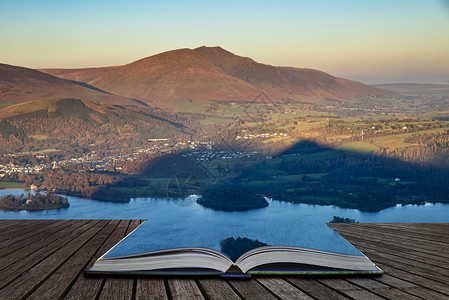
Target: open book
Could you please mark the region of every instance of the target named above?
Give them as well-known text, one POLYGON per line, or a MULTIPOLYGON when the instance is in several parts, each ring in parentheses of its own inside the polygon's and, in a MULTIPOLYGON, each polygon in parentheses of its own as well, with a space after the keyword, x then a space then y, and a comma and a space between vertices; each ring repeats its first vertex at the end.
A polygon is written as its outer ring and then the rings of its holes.
MULTIPOLYGON (((88 273, 112 273, 162 275, 217 275, 233 277, 249 276, 253 274, 380 274, 384 272, 327 225, 328 234, 319 234, 327 239, 325 244, 335 252, 294 246, 287 246, 275 245, 258 247, 245 252, 234 261, 222 252, 207 244, 208 236, 203 231, 207 231, 207 225, 203 230, 196 228, 197 235, 191 237, 193 245, 197 242, 202 247, 183 246, 182 237, 193 229, 185 223, 184 234, 178 232, 177 227, 172 227, 165 235, 162 231, 164 226, 152 225, 148 220, 98 259, 88 273), (159 239, 153 239, 156 235, 159 239)), ((232 225, 228 227, 214 230, 228 232, 232 225)))

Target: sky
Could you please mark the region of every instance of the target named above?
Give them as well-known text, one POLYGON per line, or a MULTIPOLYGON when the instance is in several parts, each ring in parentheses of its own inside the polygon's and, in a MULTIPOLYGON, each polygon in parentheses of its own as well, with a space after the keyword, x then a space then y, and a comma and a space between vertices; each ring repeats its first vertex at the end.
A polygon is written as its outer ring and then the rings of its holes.
POLYGON ((220 46, 238 55, 250 57, 259 62, 274 65, 317 69, 334 75, 370 83, 413 82, 420 83, 449 83, 449 0, 379 0, 375 1, 345 0, 248 0, 221 0, 158 1, 150 0, 107 1, 83 0, 0 0, 0 62, 8 64, 34 68, 70 68, 121 65, 165 51, 182 48, 195 48, 201 46, 220 46))

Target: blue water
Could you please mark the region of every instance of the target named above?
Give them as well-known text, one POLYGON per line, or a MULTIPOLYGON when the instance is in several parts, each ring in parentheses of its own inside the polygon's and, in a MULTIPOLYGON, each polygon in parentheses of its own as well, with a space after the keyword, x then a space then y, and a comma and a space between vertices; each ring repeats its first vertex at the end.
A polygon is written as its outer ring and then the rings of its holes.
MULTIPOLYGON (((127 203, 104 202, 68 196, 64 196, 69 199, 71 207, 63 209, 30 212, 24 211, 6 211, 0 210, 0 219, 153 219, 164 219, 170 216, 175 210, 180 212, 184 211, 187 215, 193 211, 204 214, 209 214, 219 218, 227 219, 232 216, 237 215, 243 219, 247 215, 258 215, 262 219, 271 221, 301 219, 310 224, 317 224, 329 222, 334 215, 342 217, 353 218, 360 222, 449 222, 449 204, 439 203, 433 204, 397 206, 386 209, 379 212, 365 212, 354 209, 348 209, 331 206, 325 206, 302 204, 295 204, 287 202, 272 200, 268 200, 270 205, 264 208, 243 212, 222 212, 203 207, 197 204, 192 196, 182 200, 172 200, 152 198, 136 198, 127 203)), ((0 196, 8 194, 19 194, 28 192, 20 189, 0 190, 0 196)))
MULTIPOLYGON (((148 219, 129 240, 130 246, 122 248, 128 254, 177 247, 206 247, 219 249, 219 243, 223 238, 240 236, 258 240, 271 245, 298 245, 304 247, 343 253, 354 254, 359 252, 325 224, 335 216, 353 218, 360 222, 449 222, 449 204, 436 204, 396 206, 377 212, 364 212, 353 209, 346 209, 333 206, 323 206, 291 203, 273 200, 268 200, 270 205, 264 208, 241 212, 227 212, 217 211, 197 205, 195 196, 179 200, 148 198, 136 198, 127 203, 104 202, 67 196, 71 206, 64 209, 29 212, 25 211, 0 211, 0 219, 148 219)), ((24 190, 1 190, 0 195, 9 194, 21 194, 24 190)))

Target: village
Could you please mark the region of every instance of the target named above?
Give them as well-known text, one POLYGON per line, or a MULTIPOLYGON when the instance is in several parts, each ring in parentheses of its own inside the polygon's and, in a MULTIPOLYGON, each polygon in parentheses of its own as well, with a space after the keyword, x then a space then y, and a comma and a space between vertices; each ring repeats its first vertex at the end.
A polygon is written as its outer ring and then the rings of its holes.
MULTIPOLYGON (((53 169, 64 168, 74 166, 81 170, 86 170, 94 172, 121 172, 125 162, 133 161, 137 159, 142 155, 162 155, 168 153, 180 153, 184 157, 189 157, 199 161, 203 161, 219 159, 225 160, 243 158, 247 158, 256 155, 257 151, 247 151, 230 149, 224 150, 214 149, 214 142, 208 141, 200 141, 176 139, 148 139, 148 146, 146 147, 135 149, 130 153, 126 154, 121 153, 106 155, 108 156, 100 155, 94 150, 87 153, 79 157, 72 157, 46 163, 28 164, 23 164, 8 162, 10 158, 19 156, 20 154, 11 153, 2 155, 0 159, 0 179, 7 175, 22 174, 40 174, 46 169, 53 169)), ((261 138, 277 138, 286 137, 288 133, 280 132, 274 132, 272 133, 264 133, 242 134, 235 136, 235 140, 243 140, 261 138)), ((37 154, 36 158, 44 158, 45 154, 37 154)))

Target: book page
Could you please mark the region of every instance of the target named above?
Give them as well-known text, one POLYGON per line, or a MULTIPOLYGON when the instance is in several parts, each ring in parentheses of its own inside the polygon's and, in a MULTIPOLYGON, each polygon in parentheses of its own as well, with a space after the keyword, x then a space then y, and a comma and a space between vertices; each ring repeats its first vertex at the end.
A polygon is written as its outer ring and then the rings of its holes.
POLYGON ((153 199, 155 201, 167 201, 168 211, 166 206, 159 211, 160 205, 151 206, 151 200, 148 206, 149 214, 165 214, 164 218, 149 219, 130 235, 109 252, 105 257, 115 257, 176 248, 202 247, 222 251, 220 244, 224 239, 241 237, 259 241, 268 245, 296 246, 331 252, 356 255, 363 255, 357 249, 324 223, 313 222, 313 215, 307 216, 295 216, 294 211, 283 208, 279 203, 272 205, 269 210, 264 208, 240 212, 226 212, 203 208, 191 199, 187 198, 183 201, 190 201, 191 205, 181 205, 177 202, 169 200, 153 199), (151 211, 152 207, 156 211, 151 211))

